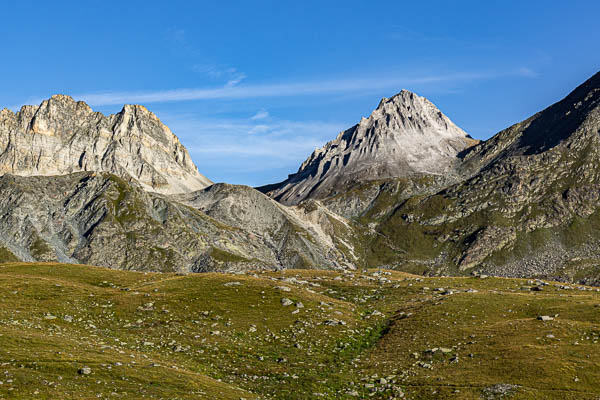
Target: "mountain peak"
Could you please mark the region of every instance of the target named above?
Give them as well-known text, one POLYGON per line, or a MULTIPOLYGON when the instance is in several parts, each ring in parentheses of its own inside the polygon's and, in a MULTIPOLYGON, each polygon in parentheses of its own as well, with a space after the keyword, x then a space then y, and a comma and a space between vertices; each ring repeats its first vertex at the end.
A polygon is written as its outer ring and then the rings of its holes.
POLYGON ((147 190, 168 194, 189 192, 202 189, 213 183, 198 172, 187 151, 174 134, 152 113, 141 105, 125 105, 119 114, 106 116, 94 110, 83 101, 76 101, 70 96, 57 94, 44 101, 38 106, 23 106, 17 114, 4 113, 0 114, 0 174, 8 173, 25 176, 36 175, 59 175, 82 171, 109 172, 128 180, 134 180, 147 190))
POLYGON ((63 102, 76 103, 76 102, 71 96, 63 94, 53 94, 48 101, 59 101, 63 102))
POLYGON ((314 152, 301 166, 298 172, 280 184, 276 190, 271 191, 271 195, 284 203, 295 204, 308 197, 326 197, 350 182, 410 176, 416 174, 444 174, 453 169, 458 153, 473 144, 474 140, 458 127, 428 100, 407 90, 403 90, 391 98, 383 98, 368 118, 364 118, 355 126, 339 134, 337 138, 314 152))
POLYGON ((402 89, 401 91, 394 95, 390 97, 383 97, 380 101, 377 107, 374 111, 384 108, 386 104, 390 103, 412 103, 417 98, 426 99, 422 97, 417 95, 417 94, 406 89, 402 89))

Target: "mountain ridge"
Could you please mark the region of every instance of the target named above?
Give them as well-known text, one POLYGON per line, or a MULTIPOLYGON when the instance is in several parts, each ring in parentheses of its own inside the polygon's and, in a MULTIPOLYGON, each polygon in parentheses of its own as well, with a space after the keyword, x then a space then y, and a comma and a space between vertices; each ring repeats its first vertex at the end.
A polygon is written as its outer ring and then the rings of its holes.
POLYGON ((0 112, 0 174, 7 173, 24 176, 43 175, 59 175, 82 171, 103 172, 113 173, 127 180, 138 183, 147 190, 168 194, 194 191, 209 186, 212 182, 199 173, 188 152, 175 135, 155 115, 141 105, 125 105, 119 113, 106 116, 93 110, 85 103, 64 95, 55 95, 38 106, 23 106, 17 114, 5 109, 0 112))
MULTIPOLYGON (((426 99, 404 90, 394 97, 382 99, 371 115, 315 151, 284 184, 259 188, 271 197, 245 186, 218 184, 178 194, 145 193, 132 175, 123 181, 96 172, 51 177, 12 177, 6 174, 0 179, 5 195, 0 203, 4 217, 0 219, 0 253, 11 259, 97 263, 126 269, 141 264, 164 270, 163 259, 183 271, 238 271, 253 268, 303 268, 346 269, 382 265, 414 273, 458 275, 481 272, 503 276, 536 277, 600 282, 600 268, 593 268, 596 259, 600 265, 600 168, 600 73, 595 74, 560 101, 476 145, 472 139, 426 99), (406 142, 420 149, 409 157, 404 153, 412 149, 406 142), (72 203, 78 206, 65 213, 62 208, 72 203), (63 190, 71 181, 76 191, 63 190), (10 231, 18 225, 17 236, 10 231), (44 195, 37 199, 36 189, 44 195), (159 236, 157 229, 167 231, 159 236)), ((2 110, 0 118, 24 125, 35 139, 63 132, 43 118, 36 119, 39 108, 26 105, 18 116, 2 110)), ((155 141, 165 139, 164 130, 154 130, 149 117, 137 125, 136 112, 147 116, 148 111, 140 106, 124 106, 122 114, 110 116, 124 132, 147 130, 143 137, 155 141)), ((71 113, 106 123, 106 117, 96 115, 85 105, 72 102, 71 113)), ((68 127, 74 118, 65 117, 68 127)))

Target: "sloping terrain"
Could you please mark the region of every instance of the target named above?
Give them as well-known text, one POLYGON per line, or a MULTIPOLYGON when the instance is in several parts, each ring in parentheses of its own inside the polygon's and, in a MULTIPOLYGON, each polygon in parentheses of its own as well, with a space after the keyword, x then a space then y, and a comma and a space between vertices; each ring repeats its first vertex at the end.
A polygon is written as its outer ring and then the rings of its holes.
POLYGON ((333 215, 321 207, 309 212, 305 208, 291 211, 251 188, 218 184, 204 192, 190 194, 197 203, 200 198, 212 206, 201 210, 168 197, 150 193, 113 175, 82 172, 68 175, 26 177, 3 175, 0 180, 0 261, 53 261, 91 264, 115 268, 171 272, 230 271, 261 268, 325 268, 350 267, 361 262, 364 252, 354 246, 354 228, 341 218, 333 215))
POLYGON ((347 130, 340 133, 337 138, 314 152, 301 166, 297 173, 289 176, 287 180, 278 184, 258 188, 284 204, 297 204, 306 198, 321 199, 345 192, 349 186, 359 182, 390 178, 404 178, 416 175, 452 175, 459 153, 477 142, 457 126, 428 100, 411 92, 404 90, 390 98, 384 98, 368 118, 363 118, 358 124, 347 130))
POLYGON ((499 133, 492 138, 459 154, 462 161, 454 165, 454 175, 415 174, 402 178, 368 179, 348 184, 344 190, 320 200, 325 207, 369 229, 362 237, 367 265, 384 265, 419 274, 466 274, 475 270, 496 275, 520 277, 540 277, 600 284, 600 234, 599 205, 600 181, 598 177, 600 149, 600 76, 599 72, 576 89, 564 99, 530 118, 499 133))
POLYGON ((321 268, 326 267, 352 268, 363 263, 363 251, 356 235, 360 228, 325 208, 318 202, 309 202, 298 207, 287 207, 277 202, 260 192, 247 186, 224 184, 216 184, 204 190, 174 197, 179 201, 204 213, 218 221, 254 235, 272 247, 278 256, 278 265, 286 266, 290 268, 302 268, 306 267, 321 268))
POLYGON ((355 274, 304 270, 251 274, 166 274, 133 272, 78 265, 12 263, 0 265, 0 398, 62 398, 319 399, 394 398, 417 399, 596 399, 600 394, 597 382, 600 377, 600 319, 598 290, 582 286, 573 287, 551 282, 498 278, 422 278, 394 271, 376 270, 355 274))
POLYGON ((419 273, 447 274, 468 273, 474 270, 506 276, 549 277, 599 283, 600 237, 599 206, 600 182, 599 178, 600 134, 600 73, 592 77, 561 101, 526 120, 509 128, 463 154, 463 162, 456 169, 465 177, 461 182, 452 184, 431 178, 364 183, 344 194, 322 200, 323 204, 345 215, 357 215, 362 224, 374 227, 378 234, 370 237, 368 265, 384 264, 419 273), (354 211, 352 200, 362 196, 367 199, 354 211))
POLYGON ((600 180, 598 160, 600 156, 600 72, 556 104, 478 145, 427 100, 407 91, 382 101, 373 114, 316 152, 283 184, 261 188, 269 197, 252 188, 226 184, 188 185, 187 173, 198 174, 187 153, 172 133, 152 114, 140 107, 126 106, 120 114, 106 117, 65 96, 54 96, 39 107, 25 107, 17 114, 2 110, 0 128, 0 164, 19 175, 70 174, 62 176, 13 176, 5 173, 0 179, 0 261, 49 261, 84 263, 123 269, 194 272, 292 268, 349 269, 380 265, 420 274, 453 275, 481 272, 501 276, 546 278, 600 284, 600 180), (95 172, 73 172, 88 168, 95 172))

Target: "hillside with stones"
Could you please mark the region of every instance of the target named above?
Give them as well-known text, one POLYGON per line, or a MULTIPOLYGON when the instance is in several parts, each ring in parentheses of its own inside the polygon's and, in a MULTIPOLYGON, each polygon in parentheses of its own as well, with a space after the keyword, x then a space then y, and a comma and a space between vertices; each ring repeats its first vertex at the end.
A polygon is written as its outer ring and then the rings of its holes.
POLYGON ((320 199, 330 197, 346 191, 348 187, 360 182, 391 178, 403 178, 424 175, 453 175, 454 168, 459 160, 458 154, 477 142, 457 126, 428 100, 409 91, 405 90, 390 98, 384 98, 368 118, 363 118, 358 124, 347 130, 340 133, 337 138, 318 149, 303 163, 297 173, 292 175, 282 183, 258 188, 284 204, 297 204, 307 198, 320 199))
POLYGON ((24 176, 45 176, 62 175, 82 171, 109 172, 129 181, 134 181, 147 190, 166 194, 189 192, 202 189, 210 185, 211 181, 199 173, 188 152, 175 135, 152 113, 142 106, 127 105, 117 114, 106 116, 93 110, 83 102, 77 102, 68 96, 56 95, 36 106, 24 106, 16 114, 7 109, 0 110, 0 174, 10 174, 24 176))
POLYGON ((600 73, 597 73, 562 100, 530 118, 507 129, 467 152, 459 169, 465 179, 436 193, 416 195, 399 201, 395 196, 384 196, 375 200, 370 209, 380 209, 379 215, 365 213, 362 218, 376 224, 379 234, 370 247, 377 262, 396 264, 399 268, 430 273, 468 273, 474 270, 508 276, 542 276, 599 283, 600 272, 597 267, 600 256, 600 167, 600 73))
POLYGON ((361 263, 363 254, 353 248, 354 228, 341 218, 319 208, 290 210, 254 189, 229 185, 216 185, 178 200, 146 191, 112 174, 81 172, 67 175, 23 177, 8 175, 0 176, 0 261, 52 261, 90 264, 121 269, 191 272, 216 271, 236 271, 261 268, 353 268, 361 263), (239 200, 253 196, 252 200, 243 205, 239 200), (231 214, 220 211, 228 208, 231 214))
MULTIPOLYGON (((79 262, 123 269, 156 270, 155 271, 243 271, 248 269, 285 269, 285 268, 354 269, 382 265, 425 275, 485 273, 493 275, 552 278, 600 284, 600 73, 585 82, 564 99, 478 145, 425 99, 405 91, 390 99, 384 99, 370 117, 318 150, 285 185, 263 189, 269 196, 246 186, 217 184, 198 190, 188 187, 173 195, 173 186, 165 194, 115 164, 83 164, 95 171, 43 176, 40 167, 47 161, 39 155, 33 164, 31 153, 16 151, 23 148, 10 139, 0 160, 14 160, 4 164, 21 168, 22 174, 5 174, 0 178, 0 260, 79 262), (103 172, 103 165, 118 171, 103 172)), ((141 137, 159 138, 169 128, 140 122, 153 119, 144 113, 145 108, 127 105, 121 113, 107 118, 64 96, 55 96, 38 108, 24 107, 18 114, 2 111, 3 131, 9 139, 21 126, 30 136, 26 140, 43 147, 46 136, 66 140, 71 147, 59 147, 56 153, 77 148, 82 132, 89 132, 95 120, 96 131, 106 133, 107 120, 116 123, 134 109, 147 116, 130 119, 129 130, 141 137)), ((183 146, 175 161, 190 160, 183 146)), ((66 165, 74 159, 57 157, 66 165)))
POLYGON ((78 265, 13 263, 0 265, 0 350, 4 356, 0 378, 0 398, 41 399, 98 398, 153 399, 280 399, 284 400, 333 399, 555 399, 566 400, 597 399, 600 394, 600 350, 599 288, 545 281, 483 277, 420 277, 396 271, 372 269, 352 272, 307 270, 265 271, 231 274, 144 273, 78 265))

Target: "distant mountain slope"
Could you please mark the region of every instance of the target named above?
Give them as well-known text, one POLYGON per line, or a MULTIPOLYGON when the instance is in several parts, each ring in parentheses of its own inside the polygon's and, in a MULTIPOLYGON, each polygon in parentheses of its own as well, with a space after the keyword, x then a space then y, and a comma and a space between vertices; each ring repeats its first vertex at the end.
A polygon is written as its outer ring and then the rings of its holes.
POLYGON ((41 176, 25 177, 6 175, 0 177, 0 261, 53 261, 91 264, 120 269, 137 269, 155 271, 199 272, 204 271, 234 271, 265 268, 350 268, 361 262, 362 252, 353 248, 354 228, 342 219, 318 208, 290 210, 252 188, 228 185, 215 185, 205 191, 192 193, 188 204, 184 204, 185 197, 175 200, 168 196, 150 193, 111 174, 81 172, 60 176, 41 176), (252 199, 244 204, 243 199, 252 199))
POLYGON ((283 183, 258 188, 284 204, 296 204, 307 198, 325 198, 345 191, 349 185, 363 181, 428 174, 446 174, 453 169, 458 160, 457 154, 477 142, 471 138, 451 121, 428 100, 411 92, 404 90, 391 98, 383 98, 379 105, 368 118, 364 118, 355 126, 339 134, 337 138, 314 152, 302 165, 296 174, 292 175, 283 183))
POLYGON ((512 157, 536 155, 546 152, 557 146, 576 141, 586 141, 585 134, 594 134, 598 128, 598 102, 600 87, 600 72, 596 74, 575 89, 562 100, 537 113, 529 118, 500 132, 488 140, 472 148, 466 153, 462 167, 462 171, 477 171, 512 157))
POLYGON ((600 258, 600 74, 599 72, 562 100, 528 119, 505 130, 467 152, 459 169, 468 178, 433 195, 414 196, 397 203, 391 202, 378 208, 388 210, 377 217, 377 230, 380 234, 370 246, 374 259, 438 273, 464 273, 474 268, 497 274, 513 276, 552 276, 580 279, 598 276, 597 265, 600 258))
POLYGON ((107 116, 93 111, 85 102, 76 102, 70 96, 56 95, 41 103, 39 107, 25 106, 16 114, 7 109, 0 111, 0 174, 8 173, 23 176, 46 175, 61 175, 81 171, 109 172, 129 181, 134 180, 147 190, 166 194, 189 192, 202 189, 212 182, 198 172, 187 151, 174 134, 152 113, 142 106, 126 105, 118 114, 107 116))

